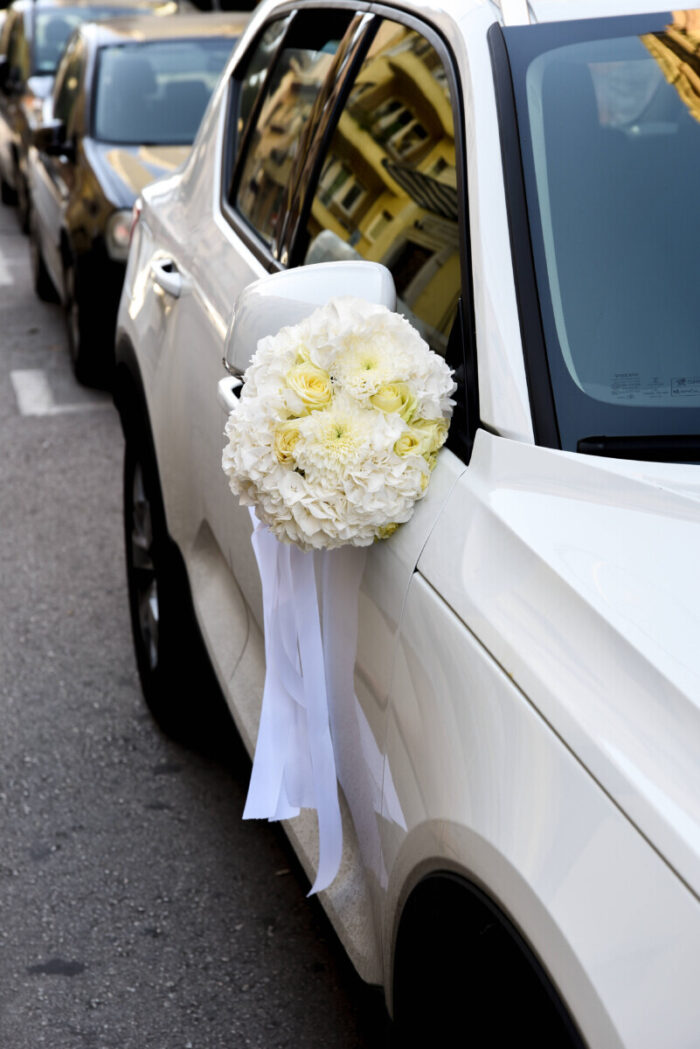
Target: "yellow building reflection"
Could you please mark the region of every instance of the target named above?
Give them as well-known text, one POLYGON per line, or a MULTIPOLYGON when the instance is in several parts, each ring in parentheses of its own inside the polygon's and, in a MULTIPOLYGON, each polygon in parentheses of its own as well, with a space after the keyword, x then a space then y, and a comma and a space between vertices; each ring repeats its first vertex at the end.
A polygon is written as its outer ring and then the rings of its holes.
POLYGON ((459 243, 453 114, 447 81, 441 61, 432 46, 417 33, 388 22, 383 25, 358 76, 330 146, 310 216, 308 261, 320 260, 319 244, 323 246, 325 258, 334 253, 330 234, 338 240, 337 255, 348 256, 340 247, 341 242, 366 259, 390 266, 404 310, 416 322, 435 349, 444 352, 460 292, 459 243))
MULTIPOLYGON (((423 36, 387 20, 382 23, 359 73, 327 152, 309 217, 307 262, 358 257, 385 264, 392 270, 402 308, 435 349, 444 353, 460 295, 460 275, 457 188, 453 115, 446 75, 438 54, 423 36)), ((245 160, 237 196, 238 209, 272 245, 288 207, 290 176, 306 144, 304 129, 313 119, 321 88, 336 56, 328 46, 319 52, 286 49, 262 107, 245 160)))
POLYGON ((694 119, 700 123, 700 10, 672 11, 673 21, 662 34, 645 34, 640 39, 649 52, 657 62, 667 82, 674 86, 683 102, 694 119))

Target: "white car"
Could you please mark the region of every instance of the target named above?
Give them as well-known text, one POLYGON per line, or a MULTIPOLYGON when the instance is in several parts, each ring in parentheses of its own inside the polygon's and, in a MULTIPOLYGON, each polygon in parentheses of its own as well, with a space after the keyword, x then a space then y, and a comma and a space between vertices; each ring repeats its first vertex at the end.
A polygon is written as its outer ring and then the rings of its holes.
MULTIPOLYGON (((699 12, 656 13, 648 0, 531 0, 369 3, 272 0, 258 8, 215 91, 190 157, 179 172, 146 188, 136 222, 118 321, 116 395, 126 438, 125 497, 127 564, 137 660, 147 701, 162 724, 184 732, 204 717, 193 669, 199 634, 245 744, 254 750, 264 673, 260 583, 250 541, 251 517, 230 494, 221 466, 224 425, 257 338, 307 314, 329 293, 362 293, 378 263, 391 273, 399 308, 454 368, 459 391, 448 443, 411 521, 370 549, 360 592, 354 702, 334 746, 344 795, 345 851, 340 874, 320 898, 361 977, 382 985, 405 1038, 454 1045, 455 1023, 466 1044, 676 1048, 700 1045, 700 610, 700 405, 697 166, 700 155, 700 95, 696 76, 699 12)), ((310 877, 316 868, 317 830, 308 810, 285 827, 310 877)))

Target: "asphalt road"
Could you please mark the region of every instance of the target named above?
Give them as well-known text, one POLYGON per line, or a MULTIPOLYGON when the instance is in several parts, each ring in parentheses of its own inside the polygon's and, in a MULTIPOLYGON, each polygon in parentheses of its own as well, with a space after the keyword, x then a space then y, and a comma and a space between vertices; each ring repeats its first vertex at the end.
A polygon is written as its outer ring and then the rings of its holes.
POLYGON ((329 1049, 386 1045, 387 1033, 381 996, 356 978, 317 902, 305 899, 308 886, 279 827, 240 820, 250 767, 233 731, 217 756, 191 753, 162 736, 143 706, 132 654, 123 565, 121 503, 122 438, 117 416, 107 396, 80 389, 71 377, 60 309, 40 303, 32 292, 27 245, 11 209, 1 208, 0 213, 0 849, 0 1048, 11 1049, 218 1049, 294 1047, 329 1049))

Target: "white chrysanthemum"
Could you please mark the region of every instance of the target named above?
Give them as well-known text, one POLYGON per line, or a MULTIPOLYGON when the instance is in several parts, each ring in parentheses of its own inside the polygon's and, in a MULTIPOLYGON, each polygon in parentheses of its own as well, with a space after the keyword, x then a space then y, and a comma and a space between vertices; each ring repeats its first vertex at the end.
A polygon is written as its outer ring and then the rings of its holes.
POLYGON ((454 385, 448 368, 405 319, 380 306, 342 297, 317 310, 299 324, 260 341, 248 369, 241 399, 225 427, 229 440, 221 460, 232 490, 244 505, 254 505, 258 516, 278 538, 311 549, 347 544, 368 545, 410 518, 415 503, 425 492, 437 449, 445 436, 436 437, 437 427, 447 428, 454 385))

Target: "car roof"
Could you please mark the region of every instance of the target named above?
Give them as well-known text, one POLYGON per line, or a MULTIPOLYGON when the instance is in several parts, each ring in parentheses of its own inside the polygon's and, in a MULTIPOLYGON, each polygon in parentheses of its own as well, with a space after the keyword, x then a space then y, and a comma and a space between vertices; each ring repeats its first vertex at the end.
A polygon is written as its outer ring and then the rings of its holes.
POLYGON ((516 9, 525 7, 525 0, 495 0, 496 4, 500 7, 506 24, 521 24, 596 18, 663 12, 669 10, 657 0, 530 0, 529 6, 533 17, 525 18, 520 23, 510 19, 517 17, 516 9))
MULTIPOLYGON (((388 6, 431 18, 442 16, 454 22, 460 22, 476 10, 484 8, 494 13, 494 19, 505 25, 518 25, 543 22, 606 17, 663 12, 669 10, 658 0, 388 0, 388 6)), ((278 6, 286 0, 278 0, 275 4, 264 5, 270 9, 278 6)), ((317 0, 312 0, 314 6, 324 6, 317 0)), ((305 6, 302 0, 298 5, 301 10, 305 6)))
POLYGON ((63 8, 116 7, 124 7, 125 11, 133 10, 136 6, 156 15, 168 15, 176 13, 179 7, 191 12, 195 9, 189 0, 135 0, 14 0, 7 10, 25 13, 36 10, 59 9, 63 8))
POLYGON ((78 30, 93 46, 101 47, 113 43, 132 41, 164 40, 188 37, 226 36, 237 37, 241 34, 250 17, 249 13, 231 12, 201 12, 197 14, 185 14, 169 18, 155 18, 150 14, 121 16, 94 23, 84 23, 78 30))

